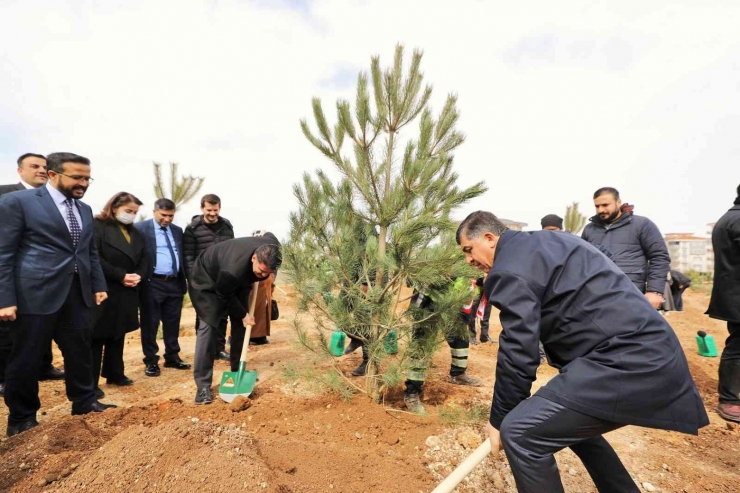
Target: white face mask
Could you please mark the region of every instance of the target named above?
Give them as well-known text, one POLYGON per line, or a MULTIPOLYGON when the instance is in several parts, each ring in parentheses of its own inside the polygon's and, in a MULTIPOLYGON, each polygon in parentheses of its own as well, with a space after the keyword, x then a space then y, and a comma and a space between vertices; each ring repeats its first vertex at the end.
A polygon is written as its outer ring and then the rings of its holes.
POLYGON ((132 213, 128 213, 123 211, 120 212, 116 214, 116 219, 121 223, 127 225, 132 224, 135 220, 136 215, 132 213))

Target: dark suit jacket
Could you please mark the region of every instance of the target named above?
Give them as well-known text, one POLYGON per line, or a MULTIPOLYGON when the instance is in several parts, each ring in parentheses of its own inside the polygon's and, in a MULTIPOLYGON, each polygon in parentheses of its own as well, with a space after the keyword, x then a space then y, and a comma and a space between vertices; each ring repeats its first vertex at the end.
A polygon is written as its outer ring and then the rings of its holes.
MULTIPOLYGON (((145 290, 147 287, 147 283, 151 281, 156 264, 156 239, 154 233, 153 219, 149 219, 135 224, 136 229, 141 233, 144 239, 145 253, 147 260, 147 265, 146 276, 142 276, 142 285, 145 290)), ((183 229, 173 224, 169 224, 175 241, 179 263, 178 280, 178 288, 183 296, 187 291, 187 283, 185 273, 185 264, 183 242, 183 229)))
POLYGON ((19 314, 49 314, 57 312, 65 301, 73 281, 74 267, 76 262, 85 305, 95 306, 94 293, 107 291, 106 285, 93 239, 93 220, 91 208, 87 204, 77 201, 82 222, 82 233, 76 249, 73 245, 70 233, 57 207, 54 203, 45 186, 36 189, 24 190, 4 195, 0 200, 0 288, 0 307, 17 306, 19 314))
POLYGON ((95 218, 94 222, 95 244, 99 254, 101 266, 108 285, 108 298, 100 307, 96 307, 96 322, 93 332, 93 337, 98 339, 121 338, 127 333, 139 329, 139 320, 138 316, 140 284, 133 288, 124 286, 122 282, 126 274, 132 273, 139 274, 143 280, 147 273, 147 263, 144 251, 144 239, 138 230, 132 226, 126 227, 131 239, 131 244, 125 239, 118 222, 104 222, 95 218))
POLYGON ((684 352, 672 328, 618 267, 594 247, 574 236, 550 231, 514 232, 509 230, 502 235, 496 248, 494 264, 484 284, 491 304, 500 309, 500 319, 503 329, 500 336, 494 395, 490 423, 499 429, 507 413, 529 396, 539 362, 538 340, 542 342, 552 365, 561 372, 536 393, 540 396, 582 413, 612 422, 658 428, 696 434, 699 428, 709 423, 703 404, 689 371, 684 352))
POLYGON ((16 191, 25 190, 25 186, 21 183, 16 183, 18 184, 6 185, 0 185, 0 196, 5 194, 8 193, 16 191))
POLYGON ((211 326, 217 327, 221 319, 227 314, 235 319, 241 319, 246 316, 248 309, 247 301, 252 284, 265 278, 257 278, 253 272, 252 257, 259 246, 266 244, 279 244, 277 238, 269 232, 263 236, 238 238, 221 242, 210 247, 196 258, 190 278, 190 297, 198 316, 211 326))

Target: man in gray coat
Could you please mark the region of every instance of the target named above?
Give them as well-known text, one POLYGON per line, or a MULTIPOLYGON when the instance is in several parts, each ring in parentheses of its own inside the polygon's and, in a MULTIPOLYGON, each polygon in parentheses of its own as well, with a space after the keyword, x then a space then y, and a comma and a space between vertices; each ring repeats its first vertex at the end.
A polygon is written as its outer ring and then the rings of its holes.
POLYGON ((594 202, 597 214, 590 219, 591 223, 586 226, 581 237, 596 246, 601 245, 611 252, 613 262, 629 277, 632 282, 645 296, 654 308, 660 309, 664 301, 663 295, 670 266, 670 257, 663 237, 656 225, 646 217, 634 215, 630 206, 623 205, 617 190, 610 187, 598 189, 594 194, 594 202))
POLYGON ((641 294, 631 287, 630 279, 597 249, 574 236, 546 231, 520 232, 508 230, 491 212, 475 211, 458 228, 457 239, 469 264, 488 273, 483 287, 491 305, 499 309, 501 326, 494 393, 488 429, 494 454, 503 444, 519 492, 563 492, 554 454, 567 446, 581 459, 600 492, 636 492, 640 491, 603 435, 628 424, 694 434, 709 422, 701 397, 690 374, 684 352, 672 328, 641 294), (561 371, 533 396, 529 396, 539 363, 538 342, 542 342, 552 365, 561 371))

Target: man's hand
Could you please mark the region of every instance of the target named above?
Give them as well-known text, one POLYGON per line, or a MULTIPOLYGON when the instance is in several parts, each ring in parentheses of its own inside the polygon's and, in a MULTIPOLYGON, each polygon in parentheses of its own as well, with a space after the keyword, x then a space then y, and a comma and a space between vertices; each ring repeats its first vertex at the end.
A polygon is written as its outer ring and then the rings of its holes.
POLYGON ((131 273, 133 274, 126 274, 122 282, 124 286, 129 287, 135 287, 140 282, 141 278, 138 274, 137 274, 131 273))
POLYGON ((97 305, 101 305, 108 297, 107 292, 97 292, 99 293, 95 293, 95 300, 97 305))
POLYGON ((495 457, 493 458, 498 458, 501 446, 500 439, 500 432, 495 428, 488 422, 486 426, 486 430, 488 434, 491 444, 491 454, 495 457))
POLYGON ((17 306, 9 306, 11 307, 0 308, 0 321, 7 321, 12 322, 16 320, 17 306))
POLYGON ((659 309, 660 309, 664 301, 663 296, 657 293, 651 292, 647 292, 649 293, 645 293, 645 296, 654 308, 659 309))
POLYGON ((244 317, 243 322, 246 327, 247 325, 252 326, 257 325, 253 316, 249 314, 248 314, 244 317))

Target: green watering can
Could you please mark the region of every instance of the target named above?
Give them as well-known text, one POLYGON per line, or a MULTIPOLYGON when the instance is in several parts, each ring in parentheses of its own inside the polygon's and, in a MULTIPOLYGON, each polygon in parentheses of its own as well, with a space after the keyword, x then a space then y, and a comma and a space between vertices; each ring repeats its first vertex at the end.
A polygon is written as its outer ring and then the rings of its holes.
POLYGON ((346 338, 346 334, 339 330, 337 330, 332 333, 329 345, 329 351, 333 356, 337 357, 343 355, 346 338))
POLYGON ((702 330, 697 333, 696 339, 698 350, 700 355, 706 357, 717 357, 718 355, 714 339, 711 335, 706 334, 706 332, 702 330))

